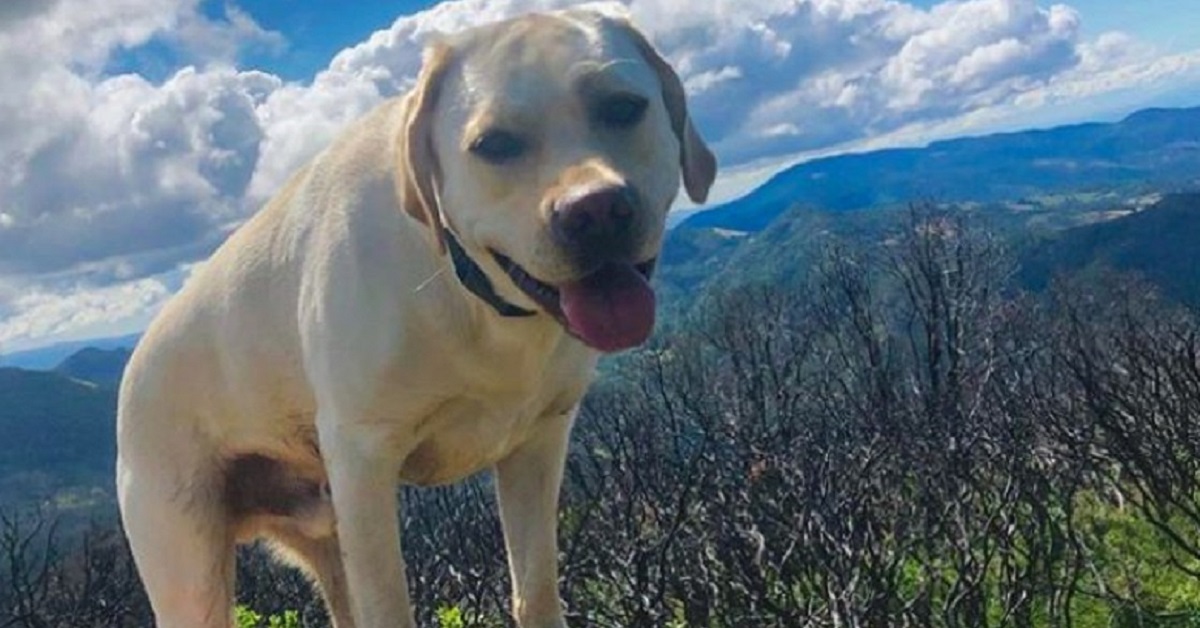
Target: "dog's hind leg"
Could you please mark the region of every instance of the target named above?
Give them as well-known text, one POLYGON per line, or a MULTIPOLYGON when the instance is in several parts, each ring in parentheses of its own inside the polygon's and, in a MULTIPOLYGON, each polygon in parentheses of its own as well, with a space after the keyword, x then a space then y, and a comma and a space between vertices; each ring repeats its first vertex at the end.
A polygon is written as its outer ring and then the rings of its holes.
POLYGON ((336 535, 313 538, 289 526, 279 526, 270 529, 269 536, 284 560, 299 567, 310 575, 319 587, 334 628, 351 628, 355 626, 349 601, 345 575, 336 535))
POLYGON ((220 479, 211 465, 188 465, 178 459, 167 461, 155 453, 142 450, 123 452, 118 461, 118 491, 123 522, 139 572, 148 594, 159 628, 229 628, 232 624, 235 569, 234 539, 220 497, 220 479))

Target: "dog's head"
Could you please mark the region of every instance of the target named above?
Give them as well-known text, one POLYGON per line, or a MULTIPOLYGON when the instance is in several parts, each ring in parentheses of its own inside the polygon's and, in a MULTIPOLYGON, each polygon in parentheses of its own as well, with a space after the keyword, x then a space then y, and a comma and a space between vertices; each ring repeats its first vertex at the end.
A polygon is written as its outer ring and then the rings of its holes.
POLYGON ((715 175, 716 161, 691 124, 680 79, 640 33, 626 22, 586 12, 573 11, 549 15, 531 15, 467 31, 430 47, 409 104, 404 141, 407 160, 405 210, 429 226, 444 249, 442 225, 486 275, 501 299, 552 316, 584 343, 603 352, 633 347, 647 339, 654 323, 654 295, 648 283, 664 237, 666 215, 682 183, 693 201, 703 202, 715 175))

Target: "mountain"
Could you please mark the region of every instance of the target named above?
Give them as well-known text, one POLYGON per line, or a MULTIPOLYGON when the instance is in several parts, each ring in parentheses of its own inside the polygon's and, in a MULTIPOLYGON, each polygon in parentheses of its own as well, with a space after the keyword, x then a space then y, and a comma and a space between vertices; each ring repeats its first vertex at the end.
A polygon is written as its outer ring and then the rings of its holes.
POLYGON ((1141 210, 1129 210, 1125 215, 1105 221, 1063 230, 1035 240, 1022 255, 1021 279, 1030 287, 1040 290, 1056 273, 1085 271, 1103 266, 1139 273, 1173 299, 1200 308, 1200 223, 1200 193, 1168 195, 1158 202, 1141 210))
MULTIPOLYGON (((1171 299, 1200 309, 1200 192, 1129 198, 1106 195, 1081 199, 1054 197, 988 205, 960 206, 958 210, 971 213, 971 222, 1004 239, 1022 286, 1041 292, 1055 275, 1086 273, 1107 268, 1139 274, 1171 299)), ((686 228, 670 235, 666 252, 657 278, 669 307, 668 314, 683 313, 713 292, 748 284, 803 284, 824 257, 839 246, 879 251, 894 230, 900 228, 908 213, 896 207, 850 212, 840 212, 793 206, 759 232, 736 232, 720 228, 686 228), (698 247, 691 243, 718 240, 722 246, 698 247)))
POLYGON ((754 231, 691 227, 675 230, 669 234, 656 278, 664 306, 664 318, 670 320, 689 311, 709 295, 747 284, 803 285, 827 255, 844 245, 871 247, 884 241, 888 235, 908 214, 900 207, 879 208, 871 211, 839 212, 803 206, 795 206, 777 217, 763 229, 754 231))
POLYGON ((141 333, 128 335, 113 337, 64 342, 24 351, 0 354, 0 367, 16 367, 34 370, 50 370, 75 353, 85 348, 109 349, 124 348, 132 350, 140 338, 141 333))
POLYGON ((131 349, 124 347, 119 347, 112 349, 102 349, 94 347, 87 347, 71 355, 54 368, 55 372, 71 378, 107 387, 115 388, 123 375, 124 369, 131 355, 131 349))
POLYGON ((62 498, 65 494, 89 494, 95 491, 110 492, 115 454, 115 421, 116 392, 112 389, 76 380, 55 372, 33 371, 15 368, 0 368, 0 430, 4 444, 0 451, 0 504, 15 504, 52 495, 62 498))
POLYGON ((1105 190, 1132 186, 1147 189, 1186 188, 1200 183, 1200 107, 1184 109, 1151 109, 1139 111, 1116 123, 1090 123, 1039 130, 939 141, 922 148, 893 149, 816 159, 784 170, 744 197, 688 217, 678 228, 719 228, 741 231, 760 231, 789 208, 803 204, 838 211, 902 204, 927 197, 942 202, 996 202, 1062 191, 1105 190))

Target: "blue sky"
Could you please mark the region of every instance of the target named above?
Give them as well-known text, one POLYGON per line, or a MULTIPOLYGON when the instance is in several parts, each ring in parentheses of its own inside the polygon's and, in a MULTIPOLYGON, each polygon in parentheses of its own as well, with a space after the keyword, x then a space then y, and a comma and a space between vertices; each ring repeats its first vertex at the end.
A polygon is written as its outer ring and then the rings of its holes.
MULTIPOLYGON (((378 0, 351 3, 335 0, 244 0, 238 4, 251 15, 265 28, 281 32, 289 41, 288 52, 282 55, 257 54, 245 60, 250 64, 267 68, 283 77, 294 80, 308 80, 319 70, 324 68, 335 53, 364 39, 372 32, 389 26, 398 16, 414 13, 437 3, 429 1, 404 1, 390 2, 378 0)), ((217 10, 224 2, 217 0, 208 0, 209 10, 217 10)))
MULTIPOLYGON (((0 186, 0 354, 68 339, 125 333, 138 330, 220 242, 349 122, 383 100, 406 90, 418 69, 422 43, 432 34, 532 10, 570 6, 574 0, 458 0, 443 3, 315 0, 0 0, 0 186)), ((718 201, 736 197, 789 163, 814 155, 876 147, 921 144, 938 138, 1122 116, 1140 107, 1200 105, 1200 15, 1196 0, 815 0, 610 0, 603 9, 630 16, 677 67, 688 91, 693 117, 723 163, 713 197, 718 201)))
MULTIPOLYGON (((1108 31, 1123 30, 1148 41, 1155 41, 1169 49, 1179 50, 1196 47, 1200 42, 1200 5, 1194 0, 1077 0, 1065 2, 1080 12, 1083 17, 1083 30, 1085 34, 1096 35, 1108 31)), ((912 4, 924 8, 928 8, 938 4, 940 0, 914 0, 912 4)))
MULTIPOLYGON (((398 16, 418 12, 437 3, 429 1, 409 1, 387 2, 376 0, 354 3, 350 9, 346 3, 333 0, 240 0, 235 6, 250 15, 262 28, 280 33, 286 40, 286 47, 279 49, 250 48, 238 55, 239 65, 267 70, 287 80, 306 81, 328 65, 330 59, 339 51, 360 42, 374 31, 388 27, 398 16)), ((132 49, 119 51, 105 69, 106 73, 134 72, 163 79, 191 60, 160 38, 132 49)), ((213 20, 225 19, 229 3, 225 0, 205 0, 199 4, 199 13, 213 20)))
POLYGON ((1084 17, 1084 33, 1096 35, 1107 31, 1124 30, 1146 41, 1153 42, 1167 50, 1178 51, 1196 48, 1200 43, 1200 4, 1193 0, 1080 0, 1071 3, 1084 17))

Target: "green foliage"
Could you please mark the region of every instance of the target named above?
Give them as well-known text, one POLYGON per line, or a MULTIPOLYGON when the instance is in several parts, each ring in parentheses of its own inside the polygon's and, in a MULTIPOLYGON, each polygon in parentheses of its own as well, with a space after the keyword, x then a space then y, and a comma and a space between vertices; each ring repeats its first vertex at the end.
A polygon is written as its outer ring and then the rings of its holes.
POLYGON ((273 615, 268 618, 268 628, 300 628, 301 625, 299 612, 294 610, 288 610, 278 615, 273 615))
POLYGON ((300 612, 293 610, 287 610, 281 613, 265 616, 244 605, 238 605, 235 609, 235 627, 240 628, 301 628, 300 612))
POLYGON ((437 610, 436 614, 439 628, 466 628, 466 624, 461 609, 456 606, 443 606, 437 610))
POLYGON ((244 605, 238 605, 235 609, 235 625, 239 628, 258 628, 262 620, 262 615, 250 608, 244 605))
MULTIPOLYGON (((1092 494, 1083 495, 1077 508, 1076 524, 1090 544, 1094 578, 1087 590, 1078 598, 1075 612, 1079 626, 1155 627, 1200 626, 1200 580, 1187 572, 1200 569, 1200 561, 1188 555, 1162 531, 1131 506, 1110 503, 1092 494)), ((1200 541, 1200 531, 1190 527, 1182 520, 1174 520, 1171 527, 1176 532, 1190 530, 1188 541, 1200 541)))

